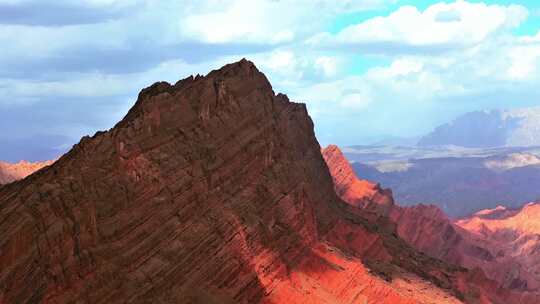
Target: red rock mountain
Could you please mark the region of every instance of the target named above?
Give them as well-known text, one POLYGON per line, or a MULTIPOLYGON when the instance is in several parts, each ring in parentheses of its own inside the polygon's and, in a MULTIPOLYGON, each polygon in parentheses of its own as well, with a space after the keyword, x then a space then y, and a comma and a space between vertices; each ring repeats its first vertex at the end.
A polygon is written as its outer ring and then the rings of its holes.
POLYGON ((383 189, 377 184, 372 183, 366 180, 358 179, 350 164, 345 158, 340 149, 336 145, 331 145, 322 150, 323 156, 327 164, 335 186, 336 193, 344 200, 357 207, 368 209, 378 210, 384 213, 388 211, 390 207, 394 205, 392 193, 390 189, 383 189))
POLYGON ((493 258, 492 267, 486 267, 486 273, 501 282, 503 286, 540 293, 540 203, 529 203, 520 209, 512 210, 501 206, 491 210, 483 210, 468 218, 456 221, 457 226, 471 233, 475 242, 482 245, 489 250, 493 258))
POLYGON ((508 303, 509 291, 495 288, 479 273, 452 266, 418 252, 396 236, 395 226, 383 217, 373 217, 369 212, 343 202, 335 193, 330 175, 313 132, 313 126, 304 105, 290 102, 285 95, 275 94, 265 76, 250 62, 243 60, 201 76, 187 78, 175 84, 157 83, 141 92, 136 103, 123 120, 110 130, 84 138, 69 152, 53 164, 24 179, 0 188, 0 303, 393 303, 508 303))
MULTIPOLYGON (((395 224, 398 235, 416 249, 438 259, 471 269, 479 269, 502 288, 513 290, 513 295, 506 301, 520 303, 538 303, 540 298, 539 279, 540 269, 537 265, 540 260, 540 225, 538 220, 540 216, 540 204, 530 204, 520 211, 507 209, 500 207, 494 210, 485 210, 470 218, 461 220, 454 223, 437 207, 432 205, 420 205, 409 207, 403 207, 393 204, 382 211, 376 210, 380 215, 388 217, 395 224)), ((352 205, 359 206, 357 202, 365 199, 365 194, 354 190, 359 185, 367 185, 370 190, 376 186, 368 181, 358 179, 350 167, 349 163, 336 145, 323 149, 323 155, 333 177, 336 191, 344 200, 352 205)), ((393 201, 391 198, 384 201, 393 201)))
POLYGON ((0 161, 0 185, 9 183, 23 178, 44 167, 51 165, 54 161, 37 162, 33 162, 21 161, 15 164, 0 161))

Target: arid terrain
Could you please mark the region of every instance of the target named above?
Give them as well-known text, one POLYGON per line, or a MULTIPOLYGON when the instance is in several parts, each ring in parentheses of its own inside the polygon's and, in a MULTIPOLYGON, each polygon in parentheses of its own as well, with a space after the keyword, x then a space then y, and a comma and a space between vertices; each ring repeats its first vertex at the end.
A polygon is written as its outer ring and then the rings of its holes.
POLYGON ((456 146, 444 147, 352 146, 343 148, 344 153, 351 162, 354 170, 358 176, 392 189, 396 200, 402 205, 415 205, 419 203, 434 204, 453 218, 468 216, 484 209, 492 209, 502 204, 511 208, 518 208, 526 202, 540 200, 540 188, 536 185, 540 184, 540 150, 535 147, 465 148, 456 146))
POLYGON ((4 240, 0 245, 0 301, 10 303, 35 302, 81 302, 104 303, 118 302, 189 303, 376 303, 535 303, 536 298, 500 286, 479 272, 433 258, 415 249, 398 236, 399 228, 392 222, 393 202, 389 192, 363 182, 349 194, 367 196, 360 204, 348 205, 337 196, 332 178, 313 132, 313 125, 304 105, 290 102, 285 95, 275 94, 265 76, 249 61, 243 60, 211 72, 206 76, 191 77, 173 84, 157 83, 141 91, 136 103, 123 120, 110 130, 87 137, 52 165, 24 179, 0 188, 0 232, 4 240))
POLYGON ((346 201, 353 205, 373 210, 382 216, 388 217, 396 226, 399 237, 418 250, 438 259, 476 271, 480 271, 490 279, 496 281, 498 286, 509 289, 518 294, 517 298, 522 302, 535 301, 540 293, 540 273, 536 266, 540 255, 538 249, 540 245, 539 232, 540 203, 530 203, 519 209, 510 209, 500 206, 491 210, 483 210, 471 216, 454 221, 449 219, 438 207, 431 205, 420 205, 405 207, 386 203, 394 201, 389 190, 382 190, 380 186, 358 178, 354 173, 351 166, 337 146, 329 146, 322 151, 332 175, 337 193, 346 201), (373 201, 376 208, 369 205, 360 205, 356 202, 378 196, 366 191, 358 191, 359 188, 366 189, 375 189, 379 196, 386 196, 381 207, 381 199, 373 201))

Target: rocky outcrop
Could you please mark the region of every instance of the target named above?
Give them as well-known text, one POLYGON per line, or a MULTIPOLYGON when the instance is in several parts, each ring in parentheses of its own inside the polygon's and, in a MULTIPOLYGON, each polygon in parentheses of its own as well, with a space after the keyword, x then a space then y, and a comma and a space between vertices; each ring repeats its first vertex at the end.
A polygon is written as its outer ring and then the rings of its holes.
POLYGON ((0 161, 0 185, 5 184, 21 179, 46 166, 52 165, 53 161, 33 162, 21 161, 17 163, 9 163, 0 161))
POLYGON ((493 253, 493 263, 485 268, 486 272, 492 277, 500 281, 503 286, 526 291, 540 292, 540 203, 530 203, 519 209, 510 209, 500 206, 494 209, 481 211, 470 217, 456 221, 457 226, 471 233, 475 242, 482 244, 493 253))
POLYGON ((55 163, 25 179, 0 188, 0 303, 126 303, 461 303, 506 303, 507 291, 490 289, 480 275, 444 263, 416 251, 395 235, 395 226, 384 217, 370 217, 367 211, 347 204, 337 197, 305 106, 290 102, 285 95, 275 94, 265 76, 249 61, 243 60, 202 76, 186 78, 175 84, 157 83, 141 92, 136 103, 123 120, 110 130, 84 139, 55 163))
MULTIPOLYGON (((394 204, 381 215, 387 217, 395 224, 399 237, 418 250, 436 258, 471 269, 478 283, 493 287, 491 280, 495 281, 497 286, 511 290, 511 295, 505 300, 517 303, 537 303, 539 291, 538 287, 539 277, 535 274, 540 272, 538 268, 539 256, 536 252, 539 246, 540 225, 537 220, 540 216, 540 204, 530 204, 521 210, 509 210, 503 207, 481 211, 471 218, 463 219, 454 223, 437 206, 421 204, 409 207, 403 207, 394 204)), ((323 155, 333 176, 336 192, 346 201, 352 205, 365 206, 355 203, 365 197, 347 189, 354 188, 356 183, 360 181, 354 173, 346 174, 346 180, 342 173, 347 166, 348 162, 337 147, 331 146, 324 150, 323 155)))
POLYGON ((334 183, 334 187, 336 192, 343 200, 357 207, 377 211, 384 214, 388 213, 394 204, 392 193, 390 189, 382 189, 379 184, 375 184, 366 180, 358 179, 351 166, 344 156, 340 149, 334 145, 330 145, 322 150, 322 154, 327 164, 334 183))
MULTIPOLYGON (((353 171, 349 163, 338 147, 330 146, 323 150, 323 155, 327 163, 335 185, 336 192, 342 199, 350 204, 375 211, 380 215, 387 217, 396 225, 396 230, 400 237, 417 249, 428 254, 433 257, 460 265, 464 264, 462 252, 482 252, 481 248, 475 249, 467 248, 471 246, 456 229, 449 218, 437 206, 421 204, 409 207, 403 207, 395 204, 390 190, 381 191, 379 186, 368 181, 359 179, 353 171), (381 197, 384 193, 386 206, 383 210, 371 207, 369 202, 373 198, 381 197), (380 195, 372 195, 368 197, 363 193, 354 190, 358 184, 367 185, 369 189, 377 189, 372 191, 380 195), (367 201, 367 204, 358 204, 357 201, 367 201)), ((485 258, 489 260, 489 254, 485 252, 485 258)))

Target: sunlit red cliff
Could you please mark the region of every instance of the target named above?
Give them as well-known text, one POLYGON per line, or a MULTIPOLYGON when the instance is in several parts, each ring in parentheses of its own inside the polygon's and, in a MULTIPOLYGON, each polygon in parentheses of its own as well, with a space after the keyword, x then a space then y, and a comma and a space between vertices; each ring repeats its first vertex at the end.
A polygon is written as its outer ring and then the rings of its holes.
MULTIPOLYGON (((265 76, 249 61, 243 60, 201 76, 186 78, 173 85, 162 82, 142 90, 136 103, 123 120, 110 130, 84 138, 70 151, 53 164, 20 181, 3 186, 0 192, 0 303, 44 302, 49 303, 353 303, 518 303, 512 291, 497 286, 479 271, 470 271, 428 256, 414 249, 397 235, 395 223, 377 212, 394 206, 389 192, 364 182, 355 183, 355 190, 343 193, 362 194, 361 204, 348 205, 335 194, 333 181, 314 135, 312 122, 304 105, 290 102, 285 95, 275 94, 265 76), (381 209, 359 208, 366 206, 385 206, 381 209)), ((346 171, 344 180, 352 180, 346 171)))
MULTIPOLYGON (((388 216, 395 225, 399 236, 420 251, 451 264, 459 265, 484 274, 502 288, 511 289, 513 294, 506 300, 521 303, 536 303, 538 299, 540 278, 538 264, 540 260, 540 243, 539 232, 540 204, 529 204, 520 210, 509 210, 503 207, 492 210, 484 210, 471 217, 454 222, 435 206, 422 204, 410 207, 402 207, 394 204, 381 215, 388 216)), ((370 182, 358 179, 354 174, 347 174, 348 178, 344 180, 342 172, 351 166, 336 146, 329 146, 322 151, 333 177, 336 191, 346 201, 353 205, 357 205, 357 201, 366 197, 362 195, 355 196, 347 189, 354 189, 359 184, 376 186, 370 182)))
POLYGON ((347 202, 357 207, 368 209, 377 209, 383 212, 383 209, 387 209, 394 205, 391 189, 383 189, 378 185, 366 180, 358 179, 352 168, 338 147, 334 145, 331 145, 322 150, 323 157, 328 165, 329 170, 335 185, 337 195, 347 202))
POLYGON ((512 210, 501 206, 495 209, 482 211, 468 218, 457 220, 456 225, 471 232, 476 242, 484 244, 493 253, 493 267, 487 270, 490 275, 496 278, 506 286, 518 289, 540 291, 540 203, 528 203, 523 208, 512 210))

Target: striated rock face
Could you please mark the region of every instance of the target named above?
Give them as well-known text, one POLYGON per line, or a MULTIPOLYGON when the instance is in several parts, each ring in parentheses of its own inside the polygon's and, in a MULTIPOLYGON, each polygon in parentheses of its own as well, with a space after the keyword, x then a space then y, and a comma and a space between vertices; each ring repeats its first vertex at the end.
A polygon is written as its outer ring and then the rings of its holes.
POLYGON ((516 291, 523 296, 537 298, 540 293, 540 226, 538 222, 540 215, 540 204, 529 204, 519 210, 511 210, 501 207, 491 210, 484 210, 470 217, 452 222, 437 208, 433 206, 419 206, 395 209, 392 213, 392 220, 397 223, 399 235, 414 247, 434 257, 472 269, 479 268, 491 279, 496 281, 500 286, 516 291))
POLYGON ((21 179, 46 166, 52 165, 53 161, 37 162, 31 162, 21 161, 15 164, 0 161, 0 185, 5 184, 21 179))
POLYGON ((275 95, 265 76, 250 62, 243 60, 202 76, 190 77, 175 84, 157 83, 142 91, 134 107, 113 129, 85 138, 57 162, 25 179, 0 188, 0 303, 126 303, 461 303, 506 303, 507 291, 493 289, 480 274, 451 266, 415 251, 395 235, 394 225, 383 217, 370 217, 367 211, 346 204, 335 195, 332 180, 313 132, 313 125, 303 104, 290 103, 285 95, 275 95))
POLYGON ((456 223, 460 226, 476 233, 484 235, 489 235, 495 237, 500 240, 505 240, 512 239, 513 234, 540 234, 540 203, 531 202, 519 209, 509 209, 503 206, 499 206, 494 209, 489 209, 480 211, 470 217, 459 220, 456 223))
POLYGON ((394 205, 392 193, 390 189, 382 189, 379 184, 375 184, 366 180, 358 179, 351 166, 344 156, 340 149, 334 145, 330 145, 322 150, 322 154, 327 164, 334 183, 335 190, 339 197, 351 204, 357 207, 376 210, 386 214, 394 205))
POLYGON ((391 211, 390 216, 391 220, 397 224, 397 229, 398 233, 401 237, 420 251, 427 253, 431 256, 457 264, 462 264, 461 255, 461 250, 463 245, 463 239, 443 212, 437 206, 420 204, 415 206, 407 207, 401 207, 397 206, 391 211))
POLYGON ((336 193, 345 201, 352 205, 368 210, 389 218, 396 226, 396 230, 400 237, 419 250, 439 259, 444 259, 453 263, 460 262, 460 254, 456 252, 456 246, 462 240, 454 228, 451 222, 441 210, 435 206, 422 204, 411 207, 402 207, 395 204, 390 189, 381 189, 379 185, 366 180, 359 179, 353 170, 350 164, 338 147, 334 145, 330 145, 321 151, 332 176, 336 193))
MULTIPOLYGON (((461 220, 454 223, 436 206, 422 204, 410 207, 402 207, 394 204, 381 215, 388 217, 395 224, 398 236, 420 251, 447 262, 473 269, 479 284, 494 285, 484 275, 496 282, 496 286, 512 290, 506 301, 517 303, 536 303, 539 299, 538 276, 533 274, 540 273, 538 266, 539 262, 540 232, 540 204, 530 204, 521 210, 508 210, 503 207, 481 211, 471 218, 461 220)), ((354 193, 346 188, 352 188, 359 180, 354 174, 347 174, 347 179, 343 178, 342 170, 348 163, 337 147, 331 146, 324 150, 323 154, 332 174, 337 193, 346 201, 353 205, 365 196, 355 197, 354 193)))
POLYGON ((456 225, 472 234, 474 241, 481 244, 490 249, 494 256, 492 265, 485 270, 491 277, 495 278, 505 286, 516 289, 540 292, 540 203, 530 203, 519 209, 510 209, 500 206, 494 209, 481 211, 472 216, 457 221, 456 225))

